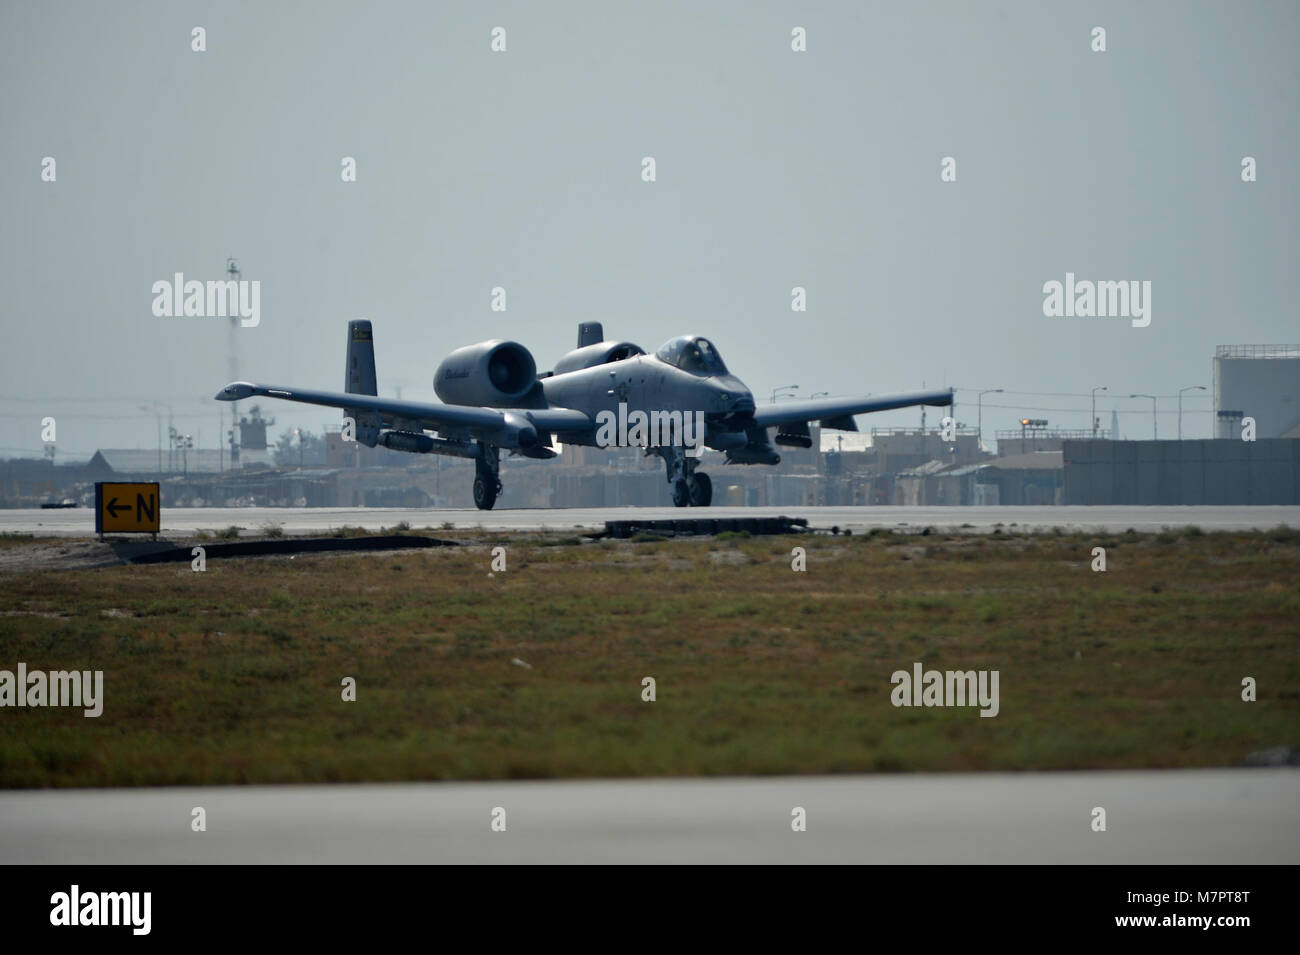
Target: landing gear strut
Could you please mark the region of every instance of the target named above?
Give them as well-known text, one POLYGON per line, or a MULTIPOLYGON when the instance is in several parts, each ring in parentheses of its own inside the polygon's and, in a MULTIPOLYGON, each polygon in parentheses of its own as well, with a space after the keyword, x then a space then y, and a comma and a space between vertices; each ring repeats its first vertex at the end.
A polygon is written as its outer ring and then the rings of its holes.
POLYGON ((473 486, 473 494, 476 507, 482 510, 491 510, 503 488, 499 478, 499 449, 494 445, 479 443, 479 455, 476 459, 476 474, 473 486))
POLYGON ((671 486, 673 504, 678 507, 692 506, 705 507, 710 505, 712 496, 712 487, 710 477, 703 472, 695 471, 698 463, 696 458, 686 456, 681 447, 664 447, 658 451, 665 461, 668 482, 671 486))
POLYGON ((687 480, 683 479, 678 479, 673 482, 672 487, 672 497, 674 506, 679 507, 684 507, 688 505, 689 501, 689 484, 687 480))

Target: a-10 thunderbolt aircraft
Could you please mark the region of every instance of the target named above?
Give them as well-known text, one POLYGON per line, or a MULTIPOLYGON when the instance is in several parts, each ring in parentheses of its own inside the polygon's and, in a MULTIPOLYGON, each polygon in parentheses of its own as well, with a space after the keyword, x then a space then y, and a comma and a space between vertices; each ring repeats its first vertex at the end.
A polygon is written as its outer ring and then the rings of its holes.
POLYGON ((606 341, 599 321, 579 324, 578 347, 561 358, 552 371, 538 375, 532 354, 516 341, 490 340, 455 350, 437 367, 433 387, 444 404, 378 398, 371 322, 357 319, 348 325, 345 389, 342 393, 233 382, 216 394, 217 400, 232 401, 261 396, 344 409, 346 435, 370 447, 473 458, 477 467, 472 493, 478 509, 491 509, 503 489, 499 477, 500 450, 541 460, 557 456, 551 442, 604 447, 641 446, 663 458, 674 505, 708 506, 713 487, 691 450, 701 445, 726 453, 726 464, 777 464, 781 460, 768 432, 776 427, 776 445, 810 448, 809 421, 830 429, 857 431, 853 415, 917 405, 952 406, 953 390, 802 400, 757 407, 749 389, 728 370, 711 341, 693 334, 672 339, 652 355, 628 341, 606 341))

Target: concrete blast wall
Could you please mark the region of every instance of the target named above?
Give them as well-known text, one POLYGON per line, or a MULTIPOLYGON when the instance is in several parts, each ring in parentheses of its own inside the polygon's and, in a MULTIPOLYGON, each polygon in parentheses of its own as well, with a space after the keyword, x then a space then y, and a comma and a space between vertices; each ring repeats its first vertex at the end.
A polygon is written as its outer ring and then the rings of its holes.
POLYGON ((1262 439, 1252 442, 1237 440, 1141 441, 1076 440, 1064 443, 1064 503, 1082 505, 1239 505, 1300 503, 1300 439, 1262 439))

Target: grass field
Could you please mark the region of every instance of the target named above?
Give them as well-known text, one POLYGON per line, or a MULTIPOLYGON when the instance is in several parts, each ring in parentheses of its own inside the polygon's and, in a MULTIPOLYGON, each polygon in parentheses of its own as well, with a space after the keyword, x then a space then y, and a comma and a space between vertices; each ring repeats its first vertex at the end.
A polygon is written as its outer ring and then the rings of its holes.
MULTIPOLYGON (((29 787, 437 779, 1217 766, 1239 764, 1252 750, 1300 744, 1300 531, 1251 534, 966 536, 900 535, 577 543, 577 538, 481 536, 469 546, 381 555, 212 560, 202 574, 183 564, 0 574, 0 669, 103 669, 106 703, 98 720, 69 709, 0 708, 0 787, 29 787), (894 708, 890 673, 924 667, 1000 671, 1000 714, 989 720, 972 708, 894 708), (507 572, 489 574, 490 546, 507 545, 507 572), (791 572, 791 547, 807 547, 807 572, 791 572), (1107 572, 1089 570, 1093 546, 1107 548, 1107 572), (1243 677, 1258 681, 1258 702, 1241 701, 1243 677), (342 678, 355 677, 357 702, 341 701, 342 678), (642 678, 657 680, 657 701, 642 702, 642 678)), ((3 546, 12 560, 41 541, 10 539, 3 546)))

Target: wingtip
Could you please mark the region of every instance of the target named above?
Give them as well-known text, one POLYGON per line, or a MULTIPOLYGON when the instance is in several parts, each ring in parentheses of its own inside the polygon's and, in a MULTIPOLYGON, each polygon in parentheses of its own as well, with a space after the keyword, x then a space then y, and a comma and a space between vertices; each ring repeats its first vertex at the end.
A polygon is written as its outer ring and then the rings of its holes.
POLYGON ((241 400, 252 396, 254 392, 254 388, 250 383, 244 382, 232 382, 222 389, 214 396, 216 400, 223 401, 232 401, 241 400))

